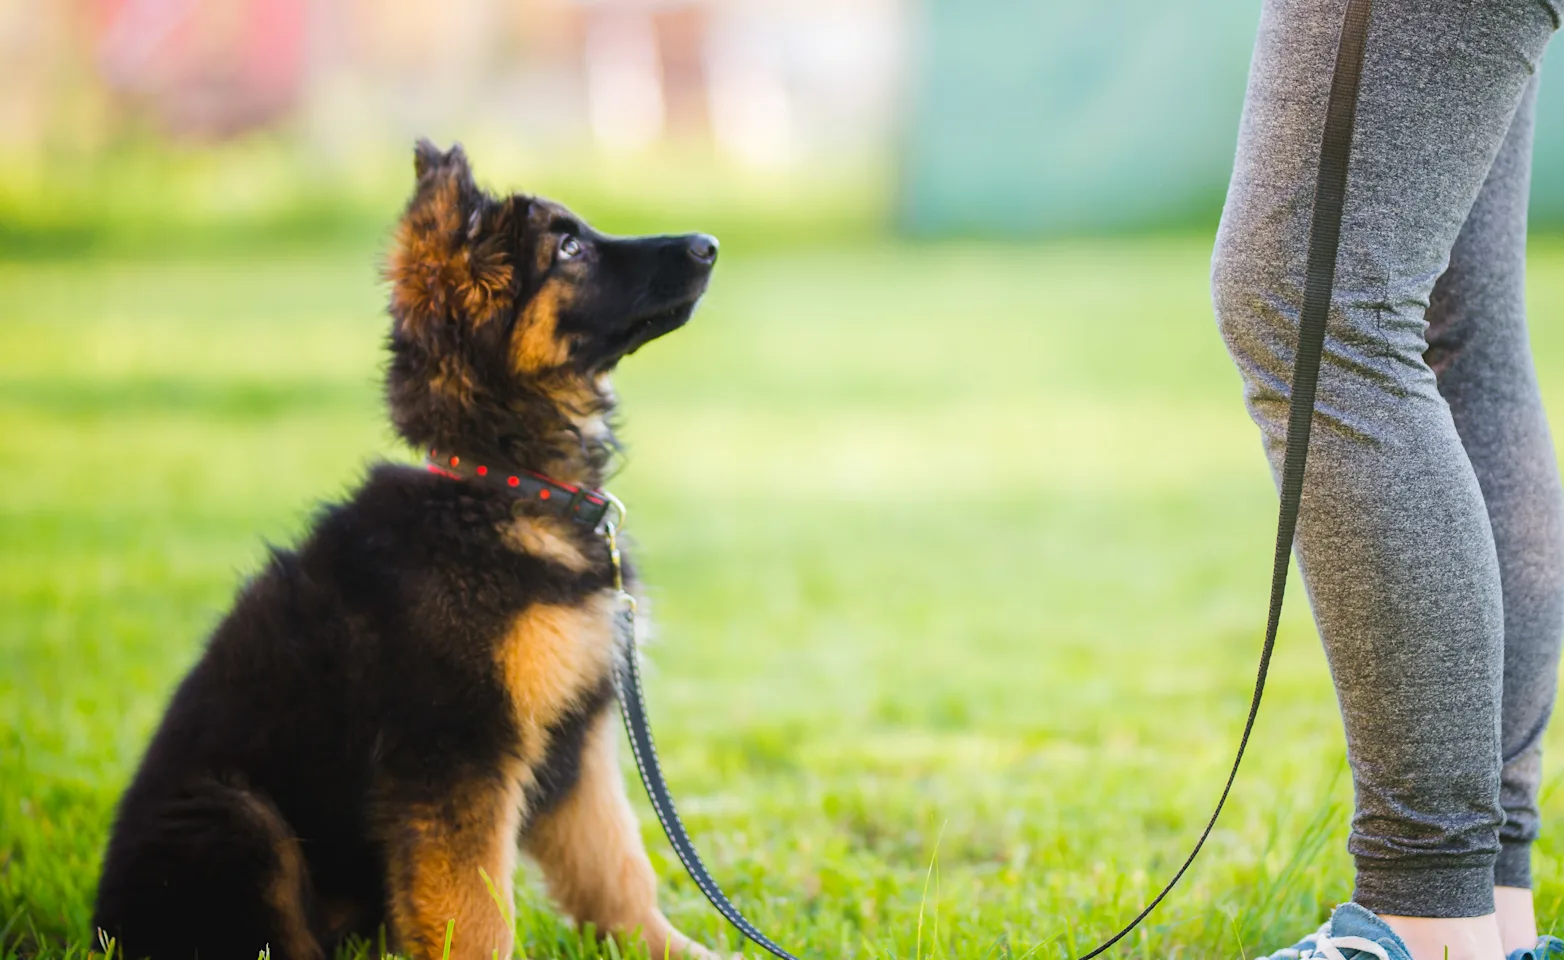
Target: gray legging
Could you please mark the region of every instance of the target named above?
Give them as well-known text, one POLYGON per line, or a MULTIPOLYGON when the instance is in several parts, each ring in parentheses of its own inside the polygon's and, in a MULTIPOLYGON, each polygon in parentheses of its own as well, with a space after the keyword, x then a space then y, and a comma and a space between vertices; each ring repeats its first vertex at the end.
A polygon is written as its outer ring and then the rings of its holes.
MULTIPOLYGON (((1553 704, 1564 615, 1564 500, 1529 350, 1523 303, 1525 233, 1537 68, 1564 0, 1376 0, 1366 52, 1333 306, 1330 314, 1296 550, 1336 683, 1357 797, 1349 848, 1357 864, 1356 902, 1380 914, 1457 918, 1492 913, 1494 885, 1530 887, 1530 846, 1538 831, 1539 742, 1553 704)), ((1280 470, 1318 149, 1345 0, 1266 0, 1253 61, 1235 168, 1214 255, 1213 285, 1220 330, 1244 378, 1247 406, 1260 428, 1274 472, 1280 470)))

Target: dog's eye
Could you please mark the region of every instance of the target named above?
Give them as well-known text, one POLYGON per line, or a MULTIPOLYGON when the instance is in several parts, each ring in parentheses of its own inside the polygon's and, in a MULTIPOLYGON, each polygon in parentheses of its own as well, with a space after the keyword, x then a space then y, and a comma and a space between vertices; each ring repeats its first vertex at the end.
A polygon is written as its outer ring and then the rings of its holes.
POLYGON ((561 259, 572 259, 580 255, 583 249, 579 240, 573 236, 567 236, 560 241, 558 249, 558 254, 561 259))

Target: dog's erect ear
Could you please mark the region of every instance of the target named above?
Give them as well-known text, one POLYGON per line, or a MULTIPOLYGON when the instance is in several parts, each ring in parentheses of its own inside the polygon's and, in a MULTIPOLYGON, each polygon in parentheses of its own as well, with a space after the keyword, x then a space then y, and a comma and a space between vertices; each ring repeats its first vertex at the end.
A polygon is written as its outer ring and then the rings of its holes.
POLYGON ((415 146, 414 159, 414 168, 416 178, 421 181, 443 162, 445 155, 429 139, 420 139, 415 146))
POLYGON ((445 178, 453 179, 463 186, 470 187, 474 185, 472 171, 464 150, 460 144, 454 144, 449 151, 442 151, 426 138, 418 141, 415 147, 414 158, 415 176, 420 186, 445 178))
POLYGON ((420 140, 415 150, 416 190, 394 235, 385 273, 392 286, 392 307, 401 333, 414 334, 445 323, 462 321, 480 327, 510 308, 510 287, 515 273, 503 241, 513 207, 510 202, 497 202, 476 185, 466 155, 458 144, 444 153, 427 140, 420 140))

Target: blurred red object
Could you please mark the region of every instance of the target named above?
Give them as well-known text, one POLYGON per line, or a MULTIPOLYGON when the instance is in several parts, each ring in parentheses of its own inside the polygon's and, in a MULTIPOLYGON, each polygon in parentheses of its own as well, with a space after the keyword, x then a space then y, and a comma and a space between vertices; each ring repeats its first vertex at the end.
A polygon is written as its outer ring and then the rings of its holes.
POLYGON ((94 59, 105 86, 126 108, 144 113, 166 133, 201 139, 219 139, 274 122, 298 104, 304 88, 307 0, 228 0, 219 4, 194 0, 92 0, 89 19, 94 59))

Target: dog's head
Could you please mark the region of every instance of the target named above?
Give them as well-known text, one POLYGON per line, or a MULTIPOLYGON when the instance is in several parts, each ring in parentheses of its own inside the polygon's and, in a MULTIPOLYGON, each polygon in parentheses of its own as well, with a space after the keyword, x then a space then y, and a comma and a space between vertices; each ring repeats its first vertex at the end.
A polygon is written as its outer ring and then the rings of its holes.
MULTIPOLYGON (((560 204, 520 193, 499 199, 480 188, 459 145, 444 153, 423 140, 415 150, 416 189, 393 239, 387 262, 392 320, 388 398, 396 428, 415 446, 442 445, 509 459, 526 468, 558 470, 573 446, 612 445, 601 422, 613 399, 606 377, 627 354, 686 323, 704 291, 717 255, 717 241, 703 234, 621 238, 599 233, 560 204)), ((606 450, 586 450, 589 459, 606 460, 606 450)))

